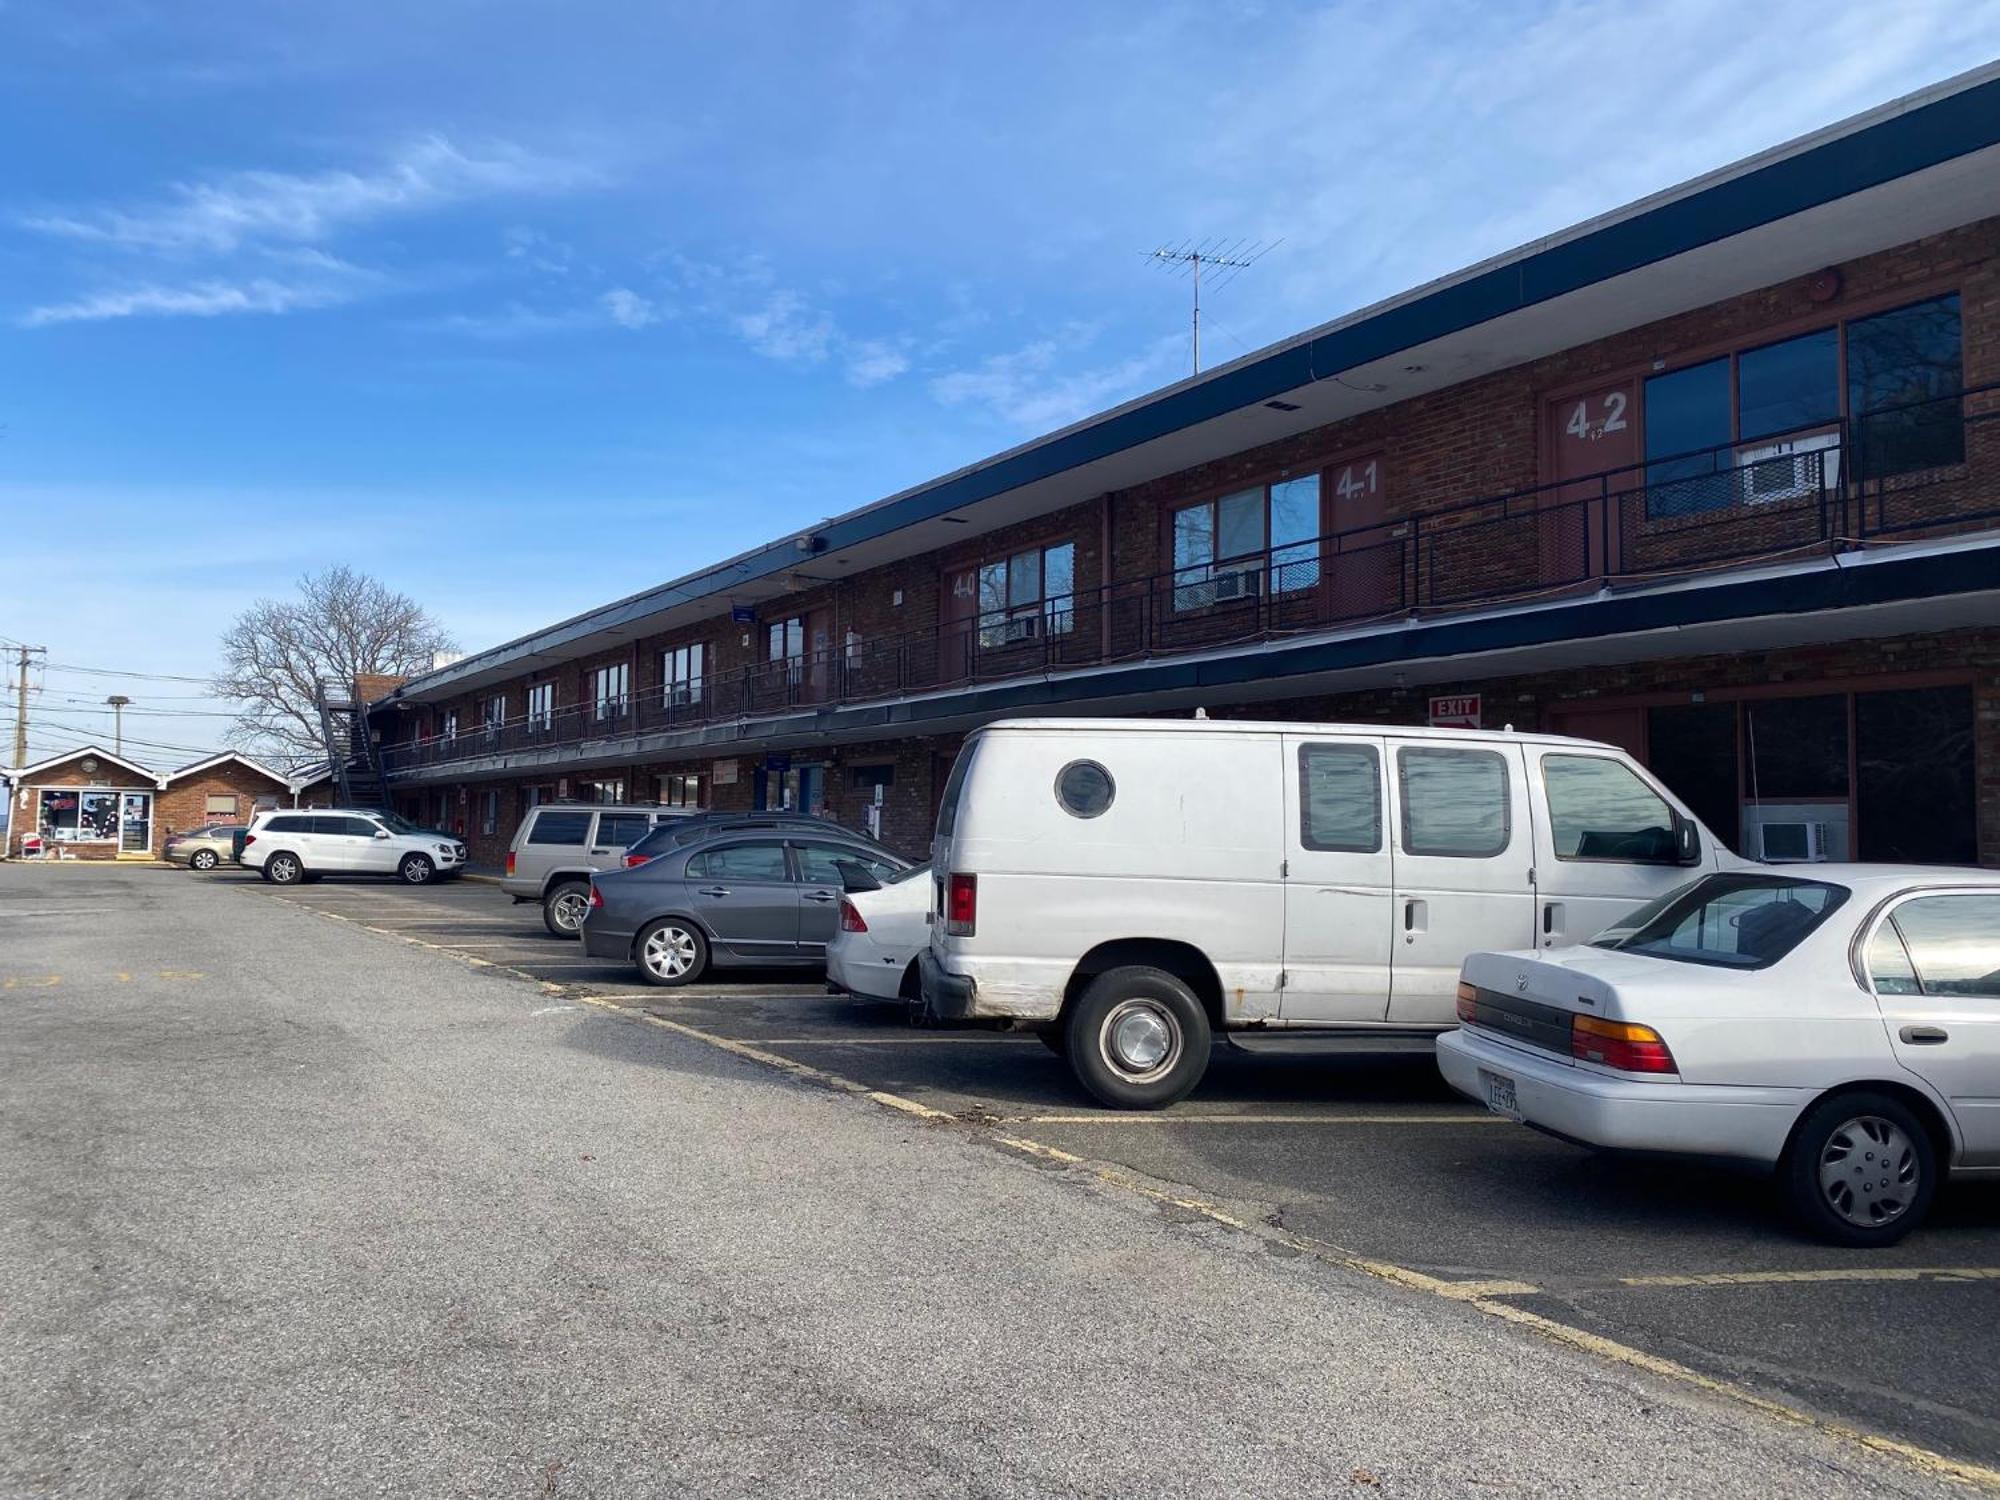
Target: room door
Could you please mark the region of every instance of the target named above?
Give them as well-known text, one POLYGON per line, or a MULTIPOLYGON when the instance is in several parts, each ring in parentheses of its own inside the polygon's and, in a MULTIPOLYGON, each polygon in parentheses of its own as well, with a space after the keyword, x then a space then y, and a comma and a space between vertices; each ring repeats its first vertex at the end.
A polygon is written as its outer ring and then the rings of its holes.
POLYGON ((1323 569, 1330 621, 1363 619, 1405 608, 1402 584, 1404 575, 1403 526, 1390 524, 1387 515, 1387 487, 1383 455, 1376 453, 1361 456, 1327 470, 1323 480, 1323 528, 1328 537, 1323 569))
POLYGON ((974 635, 978 610, 978 579, 976 567, 949 571, 943 578, 937 680, 941 682, 960 681, 970 676, 974 654, 974 635))
POLYGON ((127 793, 122 795, 120 817, 119 849, 120 855, 150 855, 152 851, 152 799, 149 793, 127 793))
POLYGON ((1550 401, 1544 409, 1544 447, 1548 457, 1550 486, 1541 492, 1538 531, 1542 582, 1553 586, 1621 572, 1619 515, 1625 501, 1617 498, 1639 487, 1639 475, 1626 467, 1640 457, 1636 379, 1628 379, 1550 401), (1604 478, 1606 470, 1626 470, 1604 478))

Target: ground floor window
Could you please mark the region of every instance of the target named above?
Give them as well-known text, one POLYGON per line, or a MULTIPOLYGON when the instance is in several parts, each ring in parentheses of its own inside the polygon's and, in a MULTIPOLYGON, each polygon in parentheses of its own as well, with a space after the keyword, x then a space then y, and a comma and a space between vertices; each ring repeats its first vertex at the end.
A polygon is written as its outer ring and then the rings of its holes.
POLYGON ((704 806, 704 777, 697 773, 670 773, 659 776, 659 800, 661 805, 680 808, 700 808, 704 806))
POLYGON ((480 800, 481 812, 481 833, 487 835, 496 834, 499 818, 500 792, 496 789, 482 791, 480 800))
POLYGON ((37 827, 44 840, 50 843, 116 845, 121 853, 145 854, 151 852, 152 793, 82 788, 42 788, 39 794, 37 827))
POLYGON ((580 796, 582 800, 603 804, 616 804, 625 802, 625 782, 622 778, 612 779, 586 780, 579 783, 580 796))

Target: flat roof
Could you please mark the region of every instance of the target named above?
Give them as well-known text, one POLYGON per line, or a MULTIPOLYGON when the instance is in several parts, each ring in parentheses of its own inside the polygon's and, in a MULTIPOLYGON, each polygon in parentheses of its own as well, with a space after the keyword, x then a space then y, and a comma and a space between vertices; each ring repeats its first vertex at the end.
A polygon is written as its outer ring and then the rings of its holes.
POLYGON ((377 703, 428 701, 707 617, 722 603, 778 598, 799 566, 870 568, 1226 454, 1255 447, 1836 263, 2000 213, 2000 61, 1983 66, 1334 320, 1266 348, 868 505, 837 515, 656 587, 579 614, 410 680, 377 703), (952 515, 974 505, 977 518, 952 515))

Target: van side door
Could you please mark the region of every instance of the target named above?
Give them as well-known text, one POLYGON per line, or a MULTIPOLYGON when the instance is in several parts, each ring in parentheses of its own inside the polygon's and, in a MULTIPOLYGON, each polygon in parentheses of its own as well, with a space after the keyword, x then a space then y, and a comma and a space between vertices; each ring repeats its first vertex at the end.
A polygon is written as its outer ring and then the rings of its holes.
POLYGON ((1456 1020, 1455 995, 1460 964, 1469 951, 1526 949, 1535 943, 1534 842, 1524 758, 1518 745, 1439 737, 1387 741, 1393 761, 1391 812, 1393 821, 1396 900, 1389 1020, 1414 1025, 1451 1025, 1456 1020))
POLYGON ((1624 756, 1611 748, 1525 746, 1537 827, 1537 943, 1545 948, 1586 942, 1641 904, 1684 884, 1714 865, 1713 840, 1704 840, 1702 866, 1679 864, 1675 832, 1676 811, 1658 789, 1624 756))
POLYGON ((1329 1023, 1382 1022, 1387 1016, 1390 999, 1394 909, 1393 852, 1386 832, 1384 750, 1379 739, 1287 735, 1285 745, 1286 864, 1284 926, 1284 976, 1279 1015, 1285 1021, 1329 1023))

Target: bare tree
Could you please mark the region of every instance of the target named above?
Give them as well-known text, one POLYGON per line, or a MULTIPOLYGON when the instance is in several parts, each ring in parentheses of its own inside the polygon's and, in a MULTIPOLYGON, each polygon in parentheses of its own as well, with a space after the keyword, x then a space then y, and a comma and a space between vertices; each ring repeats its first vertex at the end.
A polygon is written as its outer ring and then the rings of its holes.
POLYGON ((436 655, 456 648, 450 636, 417 602, 342 564, 301 578, 296 601, 260 599, 242 613, 222 638, 223 669, 213 681, 216 693, 244 705, 227 738, 243 748, 311 755, 325 752, 314 691, 321 680, 345 692, 357 674, 411 675, 431 669, 436 655))

